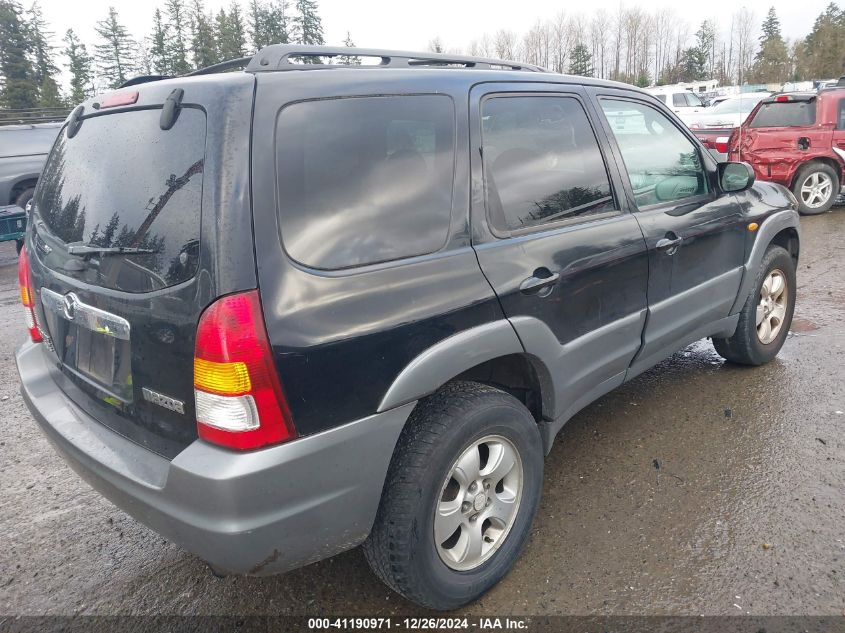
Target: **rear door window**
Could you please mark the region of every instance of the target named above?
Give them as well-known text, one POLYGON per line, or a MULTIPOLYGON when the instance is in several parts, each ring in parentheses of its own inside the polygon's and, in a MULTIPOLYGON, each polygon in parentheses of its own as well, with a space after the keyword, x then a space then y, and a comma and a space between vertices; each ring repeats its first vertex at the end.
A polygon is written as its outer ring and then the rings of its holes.
POLYGON ((46 231, 38 237, 47 241, 51 255, 44 259, 54 269, 66 270, 65 262, 74 259, 85 261, 83 280, 94 285, 130 292, 146 292, 173 285, 193 278, 198 264, 203 173, 205 153, 206 117, 202 110, 185 107, 170 130, 162 130, 159 124, 160 110, 140 110, 96 116, 84 120, 76 136, 70 139, 63 129, 45 166, 34 202, 36 212, 46 231), (109 248, 123 247, 143 250, 140 254, 102 256, 96 253, 79 257, 66 254, 69 245, 109 248))
POLYGON ((803 127, 815 124, 816 116, 816 99, 808 101, 799 101, 763 103, 757 111, 749 125, 752 128, 777 127, 803 127))
POLYGON ((282 241, 289 256, 307 266, 319 269, 341 269, 431 253, 445 246, 450 221, 455 154, 455 115, 452 100, 444 95, 358 97, 302 102, 284 107, 277 120, 276 137, 278 206, 282 241))
POLYGON ((677 107, 684 107, 688 106, 684 93, 676 93, 672 95, 673 99, 673 105, 677 107))
POLYGON ((845 99, 840 99, 838 106, 838 121, 837 128, 841 130, 845 130, 845 99))
POLYGON ((484 100, 482 107, 482 129, 484 178, 488 212, 493 226, 501 231, 514 231, 552 222, 589 217, 615 209, 607 172, 596 137, 580 101, 570 97, 544 96, 498 96, 484 100))

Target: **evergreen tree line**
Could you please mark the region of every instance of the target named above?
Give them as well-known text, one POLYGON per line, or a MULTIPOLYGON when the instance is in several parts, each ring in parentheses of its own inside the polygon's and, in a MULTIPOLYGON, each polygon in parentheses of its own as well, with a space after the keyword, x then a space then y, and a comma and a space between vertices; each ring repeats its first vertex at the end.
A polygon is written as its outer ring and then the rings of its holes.
MULTIPOLYGON (((830 79, 845 74, 845 11, 832 1, 817 18, 811 31, 806 37, 790 42, 783 36, 776 10, 771 8, 759 26, 752 12, 743 6, 730 16, 722 31, 714 19, 705 20, 692 35, 689 23, 670 10, 660 8, 650 12, 641 7, 620 5, 615 14, 599 9, 590 14, 562 12, 550 20, 539 20, 524 35, 504 29, 472 41, 466 49, 469 54, 509 59, 539 65, 557 72, 612 79, 642 86, 712 79, 717 79, 721 85, 756 83, 777 83, 815 79, 830 79)), ((429 42, 429 50, 442 52, 448 49, 437 36, 429 42)), ((461 52, 462 48, 451 48, 451 52, 461 52)))
MULTIPOLYGON (((224 61, 246 56, 271 43, 324 44, 323 28, 316 0, 250 0, 246 9, 235 0, 226 9, 222 8, 215 14, 206 10, 202 0, 168 0, 152 13, 152 31, 141 39, 134 38, 114 8, 110 7, 106 16, 94 25, 98 40, 89 46, 70 28, 58 44, 36 0, 27 10, 16 0, 0 0, 0 108, 26 109, 40 107, 65 107, 82 101, 99 91, 115 88, 136 75, 177 75, 224 61), (66 69, 70 77, 69 88, 65 92, 59 85, 60 65, 66 69)), ((354 45, 347 34, 346 45, 354 45)))
MULTIPOLYGON (((769 83, 833 78, 845 73, 845 11, 832 1, 817 18, 809 35, 791 42, 783 36, 775 8, 769 9, 756 38, 754 14, 744 7, 731 16, 729 29, 722 33, 714 20, 705 20, 691 38, 689 25, 670 11, 661 10, 650 13, 639 7, 620 6, 615 16, 600 9, 590 15, 561 13, 552 20, 540 21, 522 36, 506 29, 470 42, 469 54, 511 59, 537 64, 558 72, 614 79, 642 86, 714 78, 722 84, 769 83)), ((70 28, 58 42, 36 1, 26 10, 18 0, 0 0, 0 108, 62 107, 77 103, 97 92, 112 88, 139 74, 175 75, 249 54, 270 43, 324 44, 323 30, 316 0, 247 0, 245 7, 236 0, 215 14, 206 10, 202 0, 167 0, 152 13, 152 29, 144 38, 134 38, 113 7, 95 26, 97 41, 88 46, 70 28), (66 69, 71 80, 66 91, 59 85, 60 67, 66 69)), ((437 37, 429 43, 430 50, 445 51, 442 41, 437 37)), ((361 63, 354 55, 338 60, 344 63, 361 63)), ((346 46, 354 45, 347 33, 346 46)))

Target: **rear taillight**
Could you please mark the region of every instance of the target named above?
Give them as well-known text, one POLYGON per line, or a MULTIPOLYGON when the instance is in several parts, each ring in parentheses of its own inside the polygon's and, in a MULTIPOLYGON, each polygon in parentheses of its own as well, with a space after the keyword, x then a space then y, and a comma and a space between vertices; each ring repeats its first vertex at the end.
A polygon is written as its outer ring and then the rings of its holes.
POLYGON ((35 314, 35 293, 31 280, 30 269, 26 249, 24 246, 20 252, 18 264, 18 275, 20 298, 25 311, 25 323, 29 333, 30 337, 33 342, 42 342, 42 337, 37 325, 35 314))
POLYGON ((195 402, 199 436, 208 441, 231 448, 247 450, 296 438, 296 432, 274 362, 265 327, 257 290, 222 297, 205 310, 199 321, 195 346, 194 369, 195 402))
POLYGON ((715 139, 714 145, 714 149, 718 152, 724 154, 728 153, 730 137, 728 136, 720 136, 715 139))

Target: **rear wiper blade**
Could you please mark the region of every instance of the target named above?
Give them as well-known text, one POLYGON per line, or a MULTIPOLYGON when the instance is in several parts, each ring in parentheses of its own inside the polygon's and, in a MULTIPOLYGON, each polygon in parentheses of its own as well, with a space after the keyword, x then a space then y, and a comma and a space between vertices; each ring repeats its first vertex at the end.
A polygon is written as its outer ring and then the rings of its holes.
POLYGON ((103 255, 122 254, 149 254, 159 252, 155 249, 135 247, 114 246, 112 247, 103 247, 91 245, 80 245, 68 245, 67 252, 72 255, 76 255, 99 254, 103 255))

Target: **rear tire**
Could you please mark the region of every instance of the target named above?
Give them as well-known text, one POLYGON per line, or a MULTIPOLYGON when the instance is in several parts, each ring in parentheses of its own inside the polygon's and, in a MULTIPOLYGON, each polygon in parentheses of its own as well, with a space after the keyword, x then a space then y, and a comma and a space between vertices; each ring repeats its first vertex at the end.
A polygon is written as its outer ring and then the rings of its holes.
POLYGON ((770 246, 763 258, 753 287, 742 309, 736 332, 729 338, 713 338, 712 342, 718 354, 730 362, 746 365, 758 366, 769 362, 777 355, 784 343, 793 317, 796 293, 796 277, 794 260, 786 250, 778 246, 770 246), (781 282, 786 286, 779 290, 781 282))
POLYGON ((811 162, 798 169, 792 188, 793 193, 797 199, 799 212, 803 215, 814 215, 823 213, 829 210, 833 205, 840 193, 840 180, 838 172, 827 164, 819 162, 811 162))
POLYGON ((541 493, 544 455, 539 430, 531 414, 515 397, 492 387, 472 382, 453 382, 419 403, 409 419, 394 452, 373 530, 363 547, 368 563, 376 575, 397 593, 422 606, 438 610, 451 610, 473 601, 490 589, 510 570, 528 538, 541 493))

